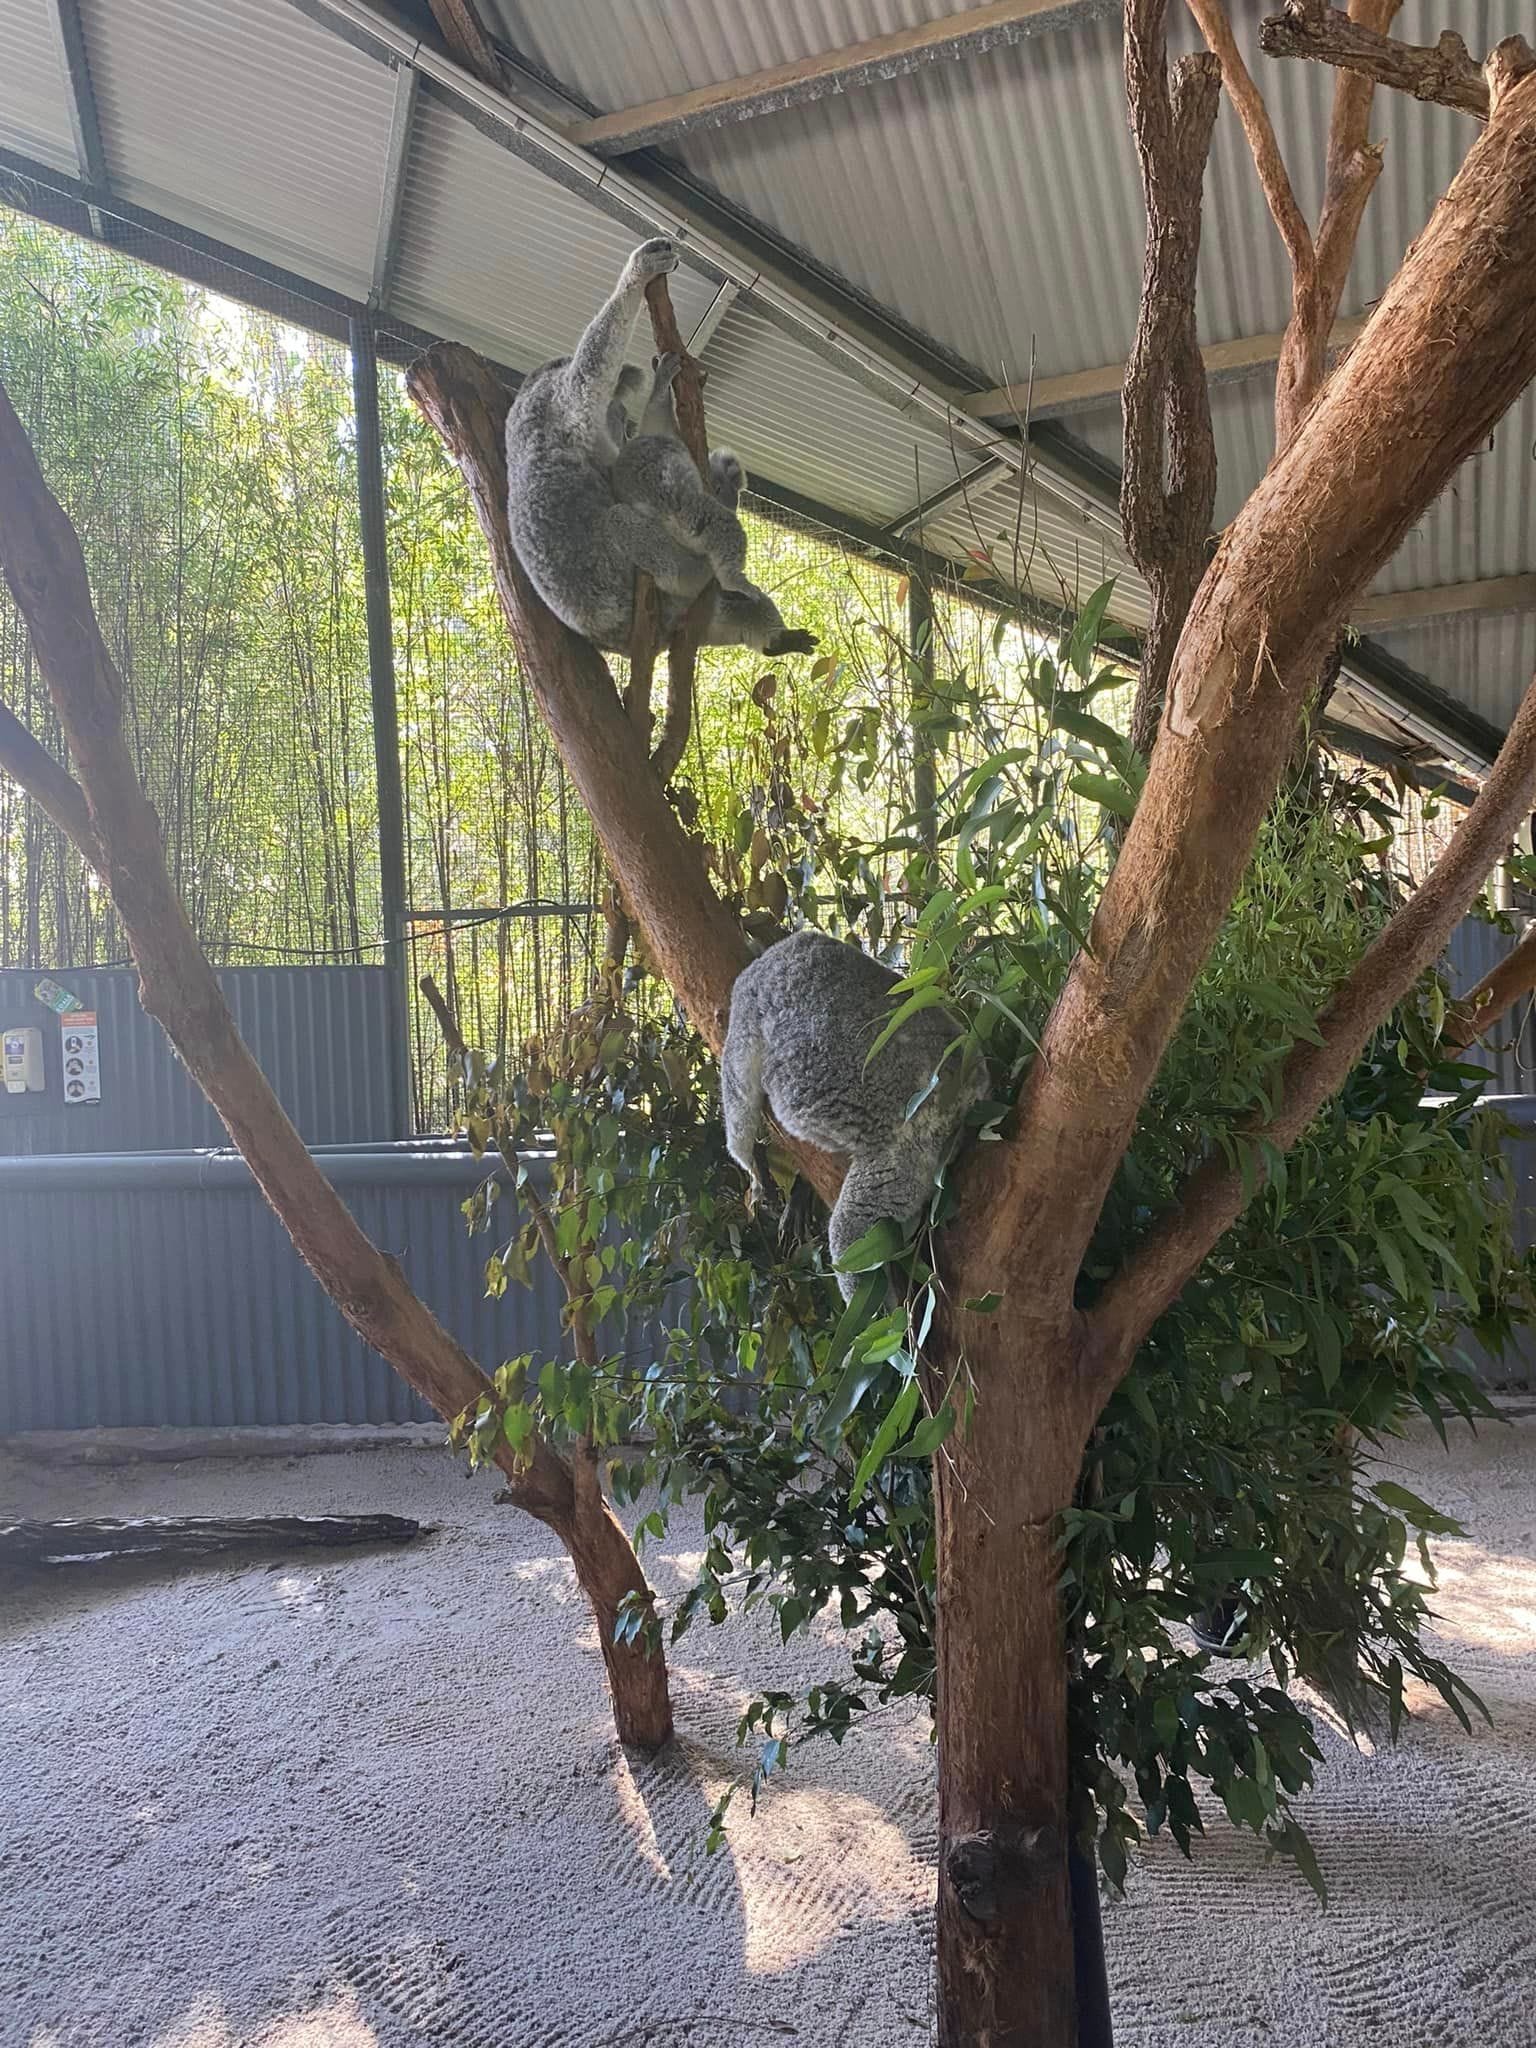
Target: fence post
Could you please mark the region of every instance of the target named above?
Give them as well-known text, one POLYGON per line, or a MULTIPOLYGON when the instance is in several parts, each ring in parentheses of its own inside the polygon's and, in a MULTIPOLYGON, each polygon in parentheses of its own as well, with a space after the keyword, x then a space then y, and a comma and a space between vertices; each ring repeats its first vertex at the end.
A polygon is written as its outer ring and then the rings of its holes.
POLYGON ((403 795, 387 543, 387 529, 375 340, 371 315, 361 312, 349 320, 356 428, 357 479, 363 559, 377 793, 381 902, 388 983, 389 1058, 396 1127, 389 1135, 400 1139, 412 1134, 408 980, 411 965, 406 944, 407 892, 403 795))

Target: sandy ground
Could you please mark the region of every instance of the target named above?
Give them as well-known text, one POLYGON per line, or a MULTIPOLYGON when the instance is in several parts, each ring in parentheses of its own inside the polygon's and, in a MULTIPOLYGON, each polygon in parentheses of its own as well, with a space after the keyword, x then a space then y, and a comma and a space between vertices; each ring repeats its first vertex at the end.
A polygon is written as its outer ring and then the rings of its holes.
MULTIPOLYGON (((740 2048, 783 2041, 835 2048, 917 2048, 929 2039, 934 1780, 924 1724, 889 1712, 844 1750, 807 1750, 714 1859, 701 1852, 706 1813, 738 1765, 733 1722, 750 1690, 836 1668, 820 1642, 778 1646, 764 1623, 693 1632, 672 1667, 681 1743, 658 1764, 631 1766, 613 1744, 593 1629, 552 1542, 438 1452, 401 1451, 107 1471, 0 1466, 0 1516, 390 1509, 430 1520, 440 1533, 410 1549, 161 1577, 138 1567, 64 1577, 0 1595, 0 2039, 7 2048, 740 2048)), ((1444 1645, 1492 1707, 1496 1725, 1468 1739, 1439 1707, 1426 1706, 1399 1749, 1361 1755, 1324 1730, 1329 1770, 1306 1815, 1335 1895, 1325 1916, 1292 1871, 1222 1824, 1189 1865, 1155 1844, 1106 1925, 1120 2048, 1522 2048, 1536 2036, 1536 1418, 1455 1447, 1408 1446, 1399 1474, 1469 1522, 1473 1540, 1443 1546, 1444 1645)), ((652 1570, 665 1591, 681 1584, 697 1532, 682 1525, 652 1570)))

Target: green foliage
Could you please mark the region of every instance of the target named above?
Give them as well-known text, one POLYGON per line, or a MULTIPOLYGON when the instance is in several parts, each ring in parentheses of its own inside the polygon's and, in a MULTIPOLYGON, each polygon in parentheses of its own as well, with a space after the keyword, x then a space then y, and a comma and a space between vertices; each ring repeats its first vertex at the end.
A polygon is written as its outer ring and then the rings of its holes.
MULTIPOLYGON (((1514 1254, 1495 1119, 1475 1108, 1480 1074, 1435 1064, 1445 992, 1431 975, 1378 1034, 1343 1092, 1284 1159, 1233 1136, 1243 1116, 1270 1107, 1280 1063, 1398 900, 1390 803, 1364 778, 1338 775, 1277 805, 1147 1105, 1081 1277, 1085 1303, 1199 1160, 1218 1147, 1244 1164, 1255 1194, 1243 1217, 1155 1331, 1104 1415, 1059 1538, 1070 1650, 1074 1822, 1117 1884, 1139 1830, 1166 1828, 1186 1851, 1201 1828, 1201 1787, 1322 1888, 1323 1877, 1291 1807, 1320 1760, 1297 1680, 1320 1687, 1352 1718, 1381 1707, 1395 1729, 1412 1680, 1430 1685, 1464 1718, 1476 1696, 1424 1647, 1430 1538, 1454 1525, 1390 1482, 1367 1483, 1365 1453, 1414 1415, 1474 1418, 1486 1405, 1453 1356, 1462 1329, 1495 1343, 1532 1310, 1530 1262, 1514 1254), (1213 1661, 1189 1635, 1189 1622, 1221 1602, 1245 1666, 1213 1661)), ((679 1498, 701 1496, 707 1549, 669 1629, 767 1605, 786 1639, 830 1608, 850 1636, 849 1664, 801 1698, 766 1692, 741 1720, 756 1789, 809 1736, 843 1737, 874 1704, 933 1690, 931 1463, 952 1431, 986 1426, 961 1360, 952 1385, 925 1391, 917 1362, 936 1309, 927 1233, 951 1201, 942 1184, 911 1246, 874 1234, 844 1262, 855 1272, 902 1259, 907 1297, 892 1310, 877 1271, 844 1310, 829 1289, 817 1223, 783 1171, 755 1204, 722 1152, 712 1064, 676 1020, 661 1016, 616 1035, 576 1092, 527 1096, 525 1080, 488 1078, 493 1095, 517 1104, 519 1145, 554 1129, 556 1213, 568 1217, 580 1160, 583 1243, 614 1233, 625 1278, 593 1290, 592 1311, 641 1340, 623 1404, 600 1425, 645 1439, 644 1453, 613 1468, 618 1497, 646 1504, 640 1532, 653 1540, 679 1498)), ((1124 683, 1079 631, 1054 648, 1016 637, 1009 688, 958 671, 935 678, 925 702, 942 784, 933 844, 909 810, 866 839, 794 799, 798 757, 766 684, 760 775, 741 789, 732 829, 740 892, 775 872, 783 916, 829 924, 902 961, 897 1004, 950 1003, 991 1062, 997 1096, 974 1114, 982 1142, 996 1134, 1089 921, 1144 767, 1094 702, 1124 683)), ((888 734, 855 704, 848 708, 826 791, 877 786, 888 734)), ((571 1420, 520 1361, 518 1383, 532 1419, 557 1431, 571 1420)), ((523 1276, 535 1249, 526 1227, 501 1258, 523 1276)))

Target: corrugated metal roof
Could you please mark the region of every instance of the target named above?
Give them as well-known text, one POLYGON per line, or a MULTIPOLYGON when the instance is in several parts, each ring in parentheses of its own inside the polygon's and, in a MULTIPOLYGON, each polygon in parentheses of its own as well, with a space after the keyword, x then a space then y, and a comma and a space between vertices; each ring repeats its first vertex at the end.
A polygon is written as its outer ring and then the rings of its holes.
POLYGON ((345 43, 283 0, 239 0, 215 7, 196 0, 85 0, 83 19, 113 189, 123 197, 349 295, 365 298, 370 284, 393 101, 393 74, 388 66, 345 43))
MULTIPOLYGON (((1095 4, 1018 44, 679 139, 670 154, 735 209, 896 317, 859 362, 821 312, 828 300, 810 273, 753 287, 750 256, 732 273, 747 287, 711 342, 710 423, 758 475, 857 519, 882 525, 954 475, 957 450, 982 429, 944 419, 943 402, 966 384, 925 362, 922 337, 981 382, 1059 374, 1123 360, 1134 324, 1143 232, 1139 185, 1122 109, 1118 10, 1095 4)), ((356 7, 338 24, 335 0, 81 0, 113 187, 121 197, 359 299, 372 278, 398 61, 413 62, 445 86, 423 90, 406 165, 398 262, 388 311, 525 367, 569 346, 641 231, 689 203, 618 163, 602 167, 445 73, 423 0, 402 0, 415 29, 378 31, 356 7)), ((506 42, 585 104, 608 110, 909 27, 954 8, 952 0, 792 0, 749 10, 710 0, 479 0, 506 42)), ((1532 566, 1528 496, 1536 401, 1527 401, 1412 536, 1378 587, 1397 591, 1517 572, 1532 566)), ((1286 269, 1231 110, 1220 119, 1208 181, 1199 318, 1207 341, 1276 330, 1287 312, 1286 269)), ((1374 127, 1388 142, 1387 169, 1366 220, 1348 311, 1379 292, 1465 152, 1471 128, 1449 112, 1381 93, 1374 127)), ((46 164, 74 163, 47 0, 12 0, 0 100, 0 144, 46 164)), ((1059 478, 1039 488, 1031 587, 1081 591, 1117 569, 1120 617, 1143 617, 1144 594, 1125 568, 1102 500, 1085 520, 1059 478)), ((1304 207, 1318 200, 1332 75, 1254 56, 1304 207)), ((1245 497, 1270 454, 1271 380, 1260 376, 1215 391, 1223 520, 1245 497)), ((1460 628, 1454 674, 1433 667, 1434 634, 1411 634, 1411 664, 1503 722, 1523 674, 1492 684, 1481 663, 1505 651, 1495 630, 1472 664, 1460 628)), ((924 539, 961 557, 1016 519, 1007 481, 930 519, 924 539)), ((1523 26, 1518 0, 1477 0, 1457 23, 1475 49, 1523 26)), ((674 288, 686 324, 707 307, 729 240, 685 267, 674 288)), ((1083 443, 1118 461, 1117 405, 1068 421, 1083 443)), ((1407 0, 1396 32, 1432 42, 1441 18, 1431 0, 1407 0)), ((1265 0, 1233 0, 1238 30, 1251 49, 1265 0)), ((1173 35, 1192 47, 1193 27, 1179 11, 1173 35)))
POLYGON ((0 129, 13 147, 47 165, 73 173, 83 169, 76 162, 67 83, 52 0, 7 0, 0 51, 0 129))

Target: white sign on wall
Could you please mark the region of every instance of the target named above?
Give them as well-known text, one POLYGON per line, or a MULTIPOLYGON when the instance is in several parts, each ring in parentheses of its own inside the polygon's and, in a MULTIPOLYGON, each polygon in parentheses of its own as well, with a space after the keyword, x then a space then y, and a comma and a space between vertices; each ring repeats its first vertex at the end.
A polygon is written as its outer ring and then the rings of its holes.
POLYGON ((101 1098, 97 1013, 86 1011, 72 1011, 61 1016, 63 1089, 66 1106, 100 1102, 101 1098))

